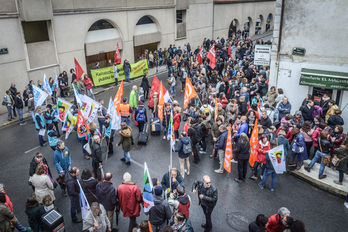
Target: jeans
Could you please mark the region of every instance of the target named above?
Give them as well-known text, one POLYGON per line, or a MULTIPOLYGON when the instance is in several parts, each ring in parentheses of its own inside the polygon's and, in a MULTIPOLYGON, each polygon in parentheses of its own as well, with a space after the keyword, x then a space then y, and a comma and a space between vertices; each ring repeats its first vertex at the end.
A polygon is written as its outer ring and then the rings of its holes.
POLYGON ((131 156, 130 158, 130 153, 129 152, 125 152, 124 150, 124 154, 123 158, 126 159, 126 162, 130 162, 131 156))
POLYGON ((175 139, 179 139, 179 134, 178 130, 174 130, 175 139))
POLYGON ((267 180, 268 176, 272 174, 272 179, 270 187, 272 189, 274 189, 276 183, 277 177, 277 172, 276 174, 275 170, 270 170, 266 168, 265 169, 262 180, 260 183, 260 186, 263 187, 264 187, 265 183, 267 180))
POLYGON ((163 136, 166 136, 167 138, 167 129, 165 125, 163 128, 163 136))
POLYGON ((58 92, 53 91, 51 97, 53 105, 54 104, 56 104, 56 93, 58 92))
POLYGON ((81 141, 82 147, 83 155, 86 156, 88 155, 87 151, 84 149, 84 145, 88 143, 88 141, 84 138, 80 138, 78 139, 80 143, 81 141))
MULTIPOLYGON (((43 146, 44 142, 43 137, 42 135, 38 135, 39 139, 40 146, 43 146)), ((39 130, 38 131, 39 133, 39 130)))
POLYGON ((201 205, 202 208, 205 215, 206 222, 205 224, 205 228, 204 232, 209 232, 212 227, 211 215, 213 210, 214 209, 211 209, 203 205, 201 205))
POLYGON ((130 80, 130 72, 125 72, 125 78, 126 82, 129 82, 130 80))
POLYGON ((206 143, 205 139, 206 141, 206 136, 202 136, 202 140, 201 138, 202 143, 200 144, 202 144, 202 148, 205 153, 206 151, 206 143))
POLYGON ((93 100, 94 99, 95 101, 95 97, 93 93, 92 89, 86 89, 86 92, 87 96, 91 96, 93 100))
POLYGON ((238 159, 238 179, 240 180, 244 180, 246 178, 248 163, 248 159, 238 159))
POLYGON ((77 211, 79 207, 79 197, 77 197, 69 196, 71 205, 71 217, 73 222, 76 222, 78 219, 76 215, 77 211))
POLYGON ((259 165, 261 165, 261 172, 262 174, 265 169, 265 165, 264 164, 260 164, 259 162, 256 161, 254 167, 253 166, 254 170, 254 175, 256 178, 258 173, 258 169, 259 165))
POLYGON ((7 106, 8 114, 8 120, 11 120, 12 118, 12 106, 7 106))
POLYGON ((323 157, 329 156, 329 154, 327 154, 323 153, 318 150, 315 154, 315 155, 311 162, 308 166, 309 169, 311 169, 315 163, 316 162, 321 159, 321 162, 319 172, 319 177, 323 176, 324 168, 325 170, 325 165, 323 163, 323 157))
POLYGON ((29 111, 34 122, 35 122, 35 118, 34 111, 29 111))
POLYGON ((17 219, 17 223, 16 226, 15 226, 18 231, 26 231, 26 228, 22 226, 16 217, 15 217, 17 219))
POLYGON ((125 118, 127 117, 121 117, 121 122, 125 122, 129 127, 130 125, 130 117, 125 118))
POLYGON ((20 108, 16 108, 18 113, 20 123, 22 124, 23 122, 23 108, 19 109, 20 108))
POLYGON ((176 91, 175 86, 170 86, 171 95, 174 96, 176 95, 176 91))

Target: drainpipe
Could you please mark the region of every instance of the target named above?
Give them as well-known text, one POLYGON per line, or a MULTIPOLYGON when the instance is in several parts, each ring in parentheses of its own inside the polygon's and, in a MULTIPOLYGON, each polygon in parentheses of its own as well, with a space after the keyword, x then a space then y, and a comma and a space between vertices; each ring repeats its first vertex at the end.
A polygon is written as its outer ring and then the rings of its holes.
POLYGON ((215 15, 215 3, 213 0, 213 14, 212 29, 212 39, 214 39, 214 29, 215 15))
POLYGON ((279 70, 279 65, 280 67, 279 63, 280 49, 281 45, 282 31, 283 16, 284 12, 284 0, 282 0, 281 18, 280 20, 279 35, 277 53, 277 63, 278 65, 276 74, 275 85, 277 89, 278 78, 279 70))

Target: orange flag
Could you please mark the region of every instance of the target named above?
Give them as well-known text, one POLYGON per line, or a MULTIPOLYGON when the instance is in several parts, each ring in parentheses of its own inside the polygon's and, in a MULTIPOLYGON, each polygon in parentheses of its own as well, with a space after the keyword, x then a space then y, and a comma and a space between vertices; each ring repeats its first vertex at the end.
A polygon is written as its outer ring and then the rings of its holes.
POLYGON ((257 158, 257 153, 258 135, 258 119, 256 119, 255 122, 254 126, 250 140, 251 151, 250 153, 249 164, 253 167, 255 162, 257 158))
POLYGON ((118 90, 113 101, 113 102, 115 106, 116 112, 119 112, 120 108, 121 99, 123 94, 123 79, 118 90))
POLYGON ((214 117, 215 123, 218 115, 218 101, 216 97, 215 104, 215 108, 214 117))
POLYGON ((227 172, 231 173, 231 159, 233 158, 232 143, 232 139, 231 132, 232 128, 230 123, 228 134, 226 145, 225 155, 224 164, 224 168, 227 172))
POLYGON ((162 80, 161 82, 160 89, 160 97, 158 105, 158 117, 159 117, 162 122, 163 120, 163 116, 164 100, 164 96, 162 84, 162 80))
POLYGON ((197 94, 195 90, 192 85, 191 81, 190 81, 187 76, 186 79, 185 88, 184 103, 184 107, 186 110, 187 104, 192 98, 193 98, 197 96, 197 94))
POLYGON ((153 232, 150 221, 148 221, 149 232, 153 232))

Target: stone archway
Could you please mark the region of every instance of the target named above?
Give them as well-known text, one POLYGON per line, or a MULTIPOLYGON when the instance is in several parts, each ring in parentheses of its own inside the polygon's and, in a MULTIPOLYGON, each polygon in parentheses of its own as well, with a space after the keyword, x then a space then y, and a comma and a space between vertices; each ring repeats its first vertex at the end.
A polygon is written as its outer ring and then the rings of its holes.
POLYGON ((255 33, 255 24, 252 18, 250 16, 248 17, 247 18, 244 23, 243 29, 247 32, 247 37, 250 37, 254 35, 255 33))
POLYGON ((263 16, 264 15, 259 15, 259 16, 256 23, 256 27, 255 30, 256 28, 255 34, 260 34, 264 33, 266 28, 265 29, 266 25, 266 21, 263 16), (259 33, 256 33, 257 32, 259 33))
POLYGON ((228 38, 232 38, 232 35, 237 32, 240 28, 240 24, 238 20, 237 19, 233 19, 231 22, 228 33, 228 38))
POLYGON ((268 14, 266 22, 266 31, 271 30, 273 30, 274 25, 274 21, 273 14, 271 13, 269 14, 268 14))

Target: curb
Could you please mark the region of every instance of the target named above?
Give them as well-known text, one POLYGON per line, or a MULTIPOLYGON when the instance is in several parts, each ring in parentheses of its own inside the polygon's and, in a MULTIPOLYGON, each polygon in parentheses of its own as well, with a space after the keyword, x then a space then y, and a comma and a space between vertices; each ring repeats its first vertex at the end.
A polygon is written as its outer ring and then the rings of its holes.
POLYGON ((320 189, 337 196, 345 199, 347 195, 347 192, 337 189, 331 186, 321 182, 308 176, 298 172, 290 172, 290 174, 316 187, 320 188, 320 189))
MULTIPOLYGON (((4 127, 8 125, 15 124, 13 123, 18 123, 19 121, 19 119, 15 119, 4 123, 0 125, 0 128, 4 127)), ((118 86, 112 86, 107 88, 106 88, 96 92, 94 92, 94 95, 96 95, 115 88, 118 86)), ((152 78, 155 75, 159 75, 165 72, 167 72, 167 70, 163 70, 165 71, 161 71, 150 75, 152 78)), ((27 115, 23 116, 23 120, 24 119, 31 117, 30 113, 27 115)), ((131 80, 136 80, 141 78, 139 77, 143 77, 141 76, 138 77, 131 80)), ((68 101, 69 103, 70 101, 70 103, 74 101, 73 99, 68 101)), ((124 86, 126 85, 128 84, 124 84, 124 86)), ((43 112, 45 111, 44 109, 43 112)), ((55 109, 55 106, 54 107, 55 109)))

